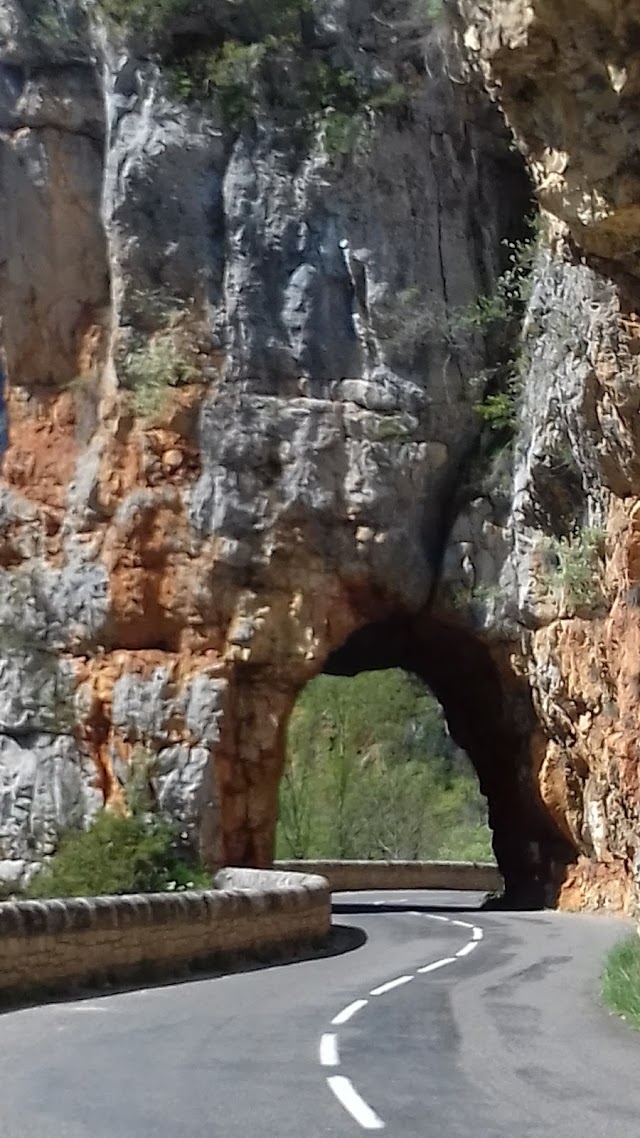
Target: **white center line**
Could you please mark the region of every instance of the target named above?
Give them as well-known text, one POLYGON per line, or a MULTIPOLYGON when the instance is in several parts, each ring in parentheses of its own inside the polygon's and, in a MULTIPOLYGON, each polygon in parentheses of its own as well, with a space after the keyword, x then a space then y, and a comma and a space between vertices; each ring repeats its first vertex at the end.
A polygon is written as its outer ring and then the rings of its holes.
POLYGON ((372 1130, 384 1129, 385 1124, 360 1096, 356 1091, 348 1078, 341 1076, 332 1076, 327 1078, 327 1082, 335 1096, 344 1108, 358 1123, 363 1129, 372 1130))
MULTIPOLYGON (((327 1083, 340 1104, 363 1129, 372 1130, 385 1128, 385 1123, 358 1093, 349 1079, 341 1075, 327 1076, 327 1083)), ((423 915, 431 919, 449 923, 460 928, 471 930, 471 940, 452 957, 442 958, 417 969, 417 973, 428 974, 455 962, 456 958, 466 957, 477 947, 484 935, 483 929, 469 922, 434 913, 423 913, 419 910, 411 911, 411 915, 423 915)), ((319 1047, 320 1063, 325 1067, 338 1067, 340 1063, 337 1033, 324 1033, 321 1037, 319 1047)), ((359 1011, 368 1005, 368 999, 355 999, 331 1020, 332 1026, 339 1026, 347 1022, 359 1011)), ((379 996, 410 982, 415 976, 406 974, 380 985, 370 991, 371 996, 379 996)), ((377 900, 372 903, 380 907, 388 902, 377 900)), ((400 903, 407 903, 408 898, 400 898, 400 903)))
POLYGON ((420 967, 417 971, 422 974, 429 973, 449 964, 455 962, 455 957, 445 958, 436 961, 426 966, 420 967))
POLYGON ((477 947, 478 943, 477 941, 471 941, 462 948, 456 953, 456 957, 463 957, 468 955, 477 947))
POLYGON ((319 1050, 320 1063, 324 1066, 334 1067, 340 1064, 337 1040, 337 1036, 333 1033, 326 1033, 321 1036, 319 1050))
POLYGON ((395 988, 410 982, 414 977, 410 975, 405 975, 385 983, 370 991, 370 995, 375 996, 381 995, 395 988))
POLYGON ((350 1018, 367 1005, 368 1001, 365 999, 358 999, 346 1007, 332 1019, 331 1024, 335 1026, 341 1025, 347 1022, 350 1018))

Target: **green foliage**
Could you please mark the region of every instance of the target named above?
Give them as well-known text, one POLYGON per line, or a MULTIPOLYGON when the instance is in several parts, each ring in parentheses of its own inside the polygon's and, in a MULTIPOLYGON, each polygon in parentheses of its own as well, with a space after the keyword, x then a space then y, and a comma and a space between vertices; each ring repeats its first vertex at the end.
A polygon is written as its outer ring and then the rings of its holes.
POLYGON ((518 378, 512 374, 505 379, 499 373, 499 378, 505 385, 503 390, 486 393, 482 401, 474 404, 474 410, 492 431, 502 434, 511 435, 515 427, 517 419, 517 406, 521 385, 518 378))
POLYGON ((323 142, 326 152, 331 156, 352 154, 365 137, 367 132, 367 121, 364 115, 353 114, 338 110, 329 110, 325 116, 323 128, 323 142))
POLYGON ((63 897, 160 891, 190 888, 210 888, 210 878, 202 866, 189 862, 181 851, 174 827, 160 818, 134 813, 126 817, 103 810, 88 831, 67 833, 51 861, 33 880, 27 892, 29 897, 63 897))
POLYGON ((125 383, 132 392, 132 403, 136 414, 145 419, 154 417, 162 408, 169 388, 194 381, 198 376, 176 318, 164 330, 154 336, 143 346, 130 352, 125 358, 122 370, 125 383))
POLYGON ((349 69, 338 67, 304 48, 295 34, 279 35, 270 34, 258 42, 245 43, 231 38, 215 49, 204 49, 184 59, 172 61, 167 70, 174 95, 186 101, 217 99, 226 121, 238 127, 255 115, 261 100, 270 105, 272 113, 293 116, 296 124, 308 130, 321 119, 323 126, 322 136, 327 153, 334 155, 351 153, 366 136, 369 124, 363 110, 368 106, 387 111, 401 105, 401 91, 406 102, 406 93, 401 85, 393 83, 375 94, 349 69))
POLYGON ((247 44, 231 39, 215 50, 203 51, 194 54, 188 59, 172 64, 168 70, 171 85, 174 95, 184 100, 218 98, 221 109, 227 121, 238 124, 251 116, 255 111, 257 103, 257 81, 260 68, 269 48, 268 42, 247 44))
MULTIPOLYGON (((267 107, 272 115, 308 132, 323 124, 322 136, 328 155, 342 155, 354 150, 366 136, 369 123, 364 111, 388 113, 407 105, 411 94, 404 84, 391 79, 386 85, 374 84, 347 68, 335 65, 304 30, 304 16, 313 13, 309 0, 280 0, 269 5, 260 0, 240 0, 237 38, 230 37, 221 30, 211 43, 200 39, 198 48, 186 48, 177 41, 173 49, 167 49, 165 70, 174 96, 186 101, 217 101, 226 121, 237 128, 255 116, 260 105, 267 107)), ((126 0, 108 0, 108 4, 121 6, 126 0)), ((147 0, 135 0, 136 11, 147 0)), ((178 0, 164 0, 168 3, 178 4, 178 0)))
POLYGON ((162 32, 168 27, 188 9, 190 0, 100 0, 100 6, 106 14, 114 23, 135 31, 143 31, 152 36, 162 32))
POLYGON ((382 441, 396 439, 400 440, 406 438, 410 433, 410 429, 403 419, 401 415, 386 415, 377 422, 375 429, 375 440, 382 441))
POLYGON ((602 560, 604 549, 604 532, 601 527, 586 527, 566 537, 545 539, 544 548, 555 562, 549 572, 548 583, 550 591, 554 594, 562 609, 581 610, 591 610, 601 605, 604 599, 602 587, 602 560))
POLYGON ((485 806, 468 761, 447 736, 439 706, 420 684, 399 671, 365 673, 353 679, 320 676, 302 692, 289 724, 288 759, 281 786, 277 847, 281 857, 398 858, 469 857, 479 859, 491 858, 485 806))
POLYGON ((411 98, 411 93, 408 87, 403 83, 396 81, 392 81, 383 89, 372 94, 368 101, 368 105, 374 110, 380 110, 380 111, 401 109, 407 106, 411 98))
POLYGON ((497 327, 501 332, 508 331, 513 321, 521 322, 524 311, 524 307, 530 295, 533 263, 538 246, 538 227, 531 224, 531 236, 525 240, 505 242, 508 265, 498 278, 493 293, 479 296, 475 303, 454 313, 451 319, 454 329, 464 332, 475 329, 490 331, 497 327))
POLYGON ((27 30, 34 45, 45 52, 57 54, 60 50, 67 50, 79 41, 79 35, 85 15, 78 9, 62 4, 57 0, 22 0, 22 6, 26 20, 27 30))
POLYGON ((444 0, 413 0, 413 15, 415 19, 421 22, 434 22, 440 19, 444 12, 444 0))
POLYGON ((32 881, 27 891, 28 897, 58 897, 169 891, 211 887, 211 876, 184 845, 178 826, 158 813, 152 779, 156 756, 143 748, 137 748, 130 759, 126 789, 130 812, 127 817, 104 809, 87 831, 70 831, 63 836, 54 856, 32 881))
POLYGON ((532 224, 530 237, 523 241, 507 242, 507 267, 497 279, 493 292, 481 296, 471 305, 445 312, 441 305, 429 304, 415 286, 402 290, 394 301, 379 312, 379 332, 389 351, 399 361, 412 366, 423 360, 430 350, 441 349, 454 354, 468 348, 479 333, 485 338, 487 354, 493 363, 475 377, 476 383, 482 382, 486 394, 473 406, 476 413, 503 442, 509 440, 516 425, 518 404, 521 388, 521 374, 526 363, 526 355, 522 349, 520 334, 524 309, 530 293, 532 267, 538 244, 537 227, 532 224))
POLYGON ((608 955, 602 977, 602 996, 605 1006, 620 1016, 633 1028, 640 1031, 640 938, 635 935, 617 945, 608 955))

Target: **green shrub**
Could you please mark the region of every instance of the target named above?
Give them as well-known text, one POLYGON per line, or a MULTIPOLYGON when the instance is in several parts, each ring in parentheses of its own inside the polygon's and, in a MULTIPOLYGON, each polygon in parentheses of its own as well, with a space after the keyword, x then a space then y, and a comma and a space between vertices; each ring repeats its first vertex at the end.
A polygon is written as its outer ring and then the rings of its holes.
POLYGON ((505 376, 503 368, 502 373, 498 373, 497 380, 504 385, 502 390, 488 392, 481 401, 474 404, 474 410, 492 431, 502 434, 512 435, 516 425, 518 402, 521 390, 521 384, 518 377, 512 373, 505 376))
POLYGON ((231 38, 217 49, 196 53, 188 59, 173 63, 167 70, 173 94, 184 101, 196 99, 209 100, 216 96, 226 120, 231 123, 239 124, 255 113, 258 99, 257 83, 260 67, 270 46, 265 42, 245 44, 231 38))
POLYGON ((550 570, 548 581, 549 589, 558 601, 562 609, 581 610, 591 610, 600 606, 604 601, 602 586, 602 563, 604 540, 604 531, 599 527, 586 527, 566 537, 545 539, 544 547, 555 559, 555 566, 550 570))
POLYGON ((88 831, 66 833, 49 864, 33 880, 27 892, 29 897, 86 896, 140 892, 153 892, 191 887, 210 888, 210 877, 202 866, 188 860, 181 850, 175 827, 161 818, 137 812, 125 817, 103 810, 88 831))
POLYGON ((161 410, 166 399, 169 388, 194 381, 199 373, 193 364, 184 339, 178 327, 170 323, 169 327, 154 336, 143 346, 127 354, 122 367, 123 379, 132 393, 132 403, 136 414, 145 419, 151 418, 161 410))
POLYGON ((640 938, 635 935, 615 946, 608 956, 603 973, 601 991, 604 1004, 612 1011, 619 1015, 634 1028, 640 1030, 640 938))
POLYGON ((326 153, 330 155, 345 155, 354 152, 367 133, 367 120, 363 115, 349 113, 338 110, 330 110, 324 119, 322 139, 326 153))

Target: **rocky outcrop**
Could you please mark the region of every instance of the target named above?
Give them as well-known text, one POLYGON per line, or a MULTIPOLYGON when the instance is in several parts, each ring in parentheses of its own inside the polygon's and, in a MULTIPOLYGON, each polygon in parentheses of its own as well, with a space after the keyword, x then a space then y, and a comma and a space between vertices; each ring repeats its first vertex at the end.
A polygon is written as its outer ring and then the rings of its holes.
MULTIPOLYGON (((596 161, 560 88, 576 81, 576 106, 596 108, 587 55, 602 52, 618 78, 629 31, 611 17, 610 48, 590 44, 586 19, 569 59, 538 79, 539 52, 560 60, 569 22, 543 4, 464 5, 461 33, 404 3, 318 3, 294 22, 294 42, 268 49, 235 5, 219 0, 205 17, 188 8, 167 30, 128 33, 95 11, 4 1, 0 7, 0 178, 7 207, 0 224, 0 262, 8 431, 0 509, 0 877, 19 879, 54 848, 60 829, 86 821, 102 804, 123 808, 132 772, 144 771, 162 805, 178 817, 211 863, 269 864, 287 717, 301 687, 322 668, 347 673, 396 663, 420 674, 442 700, 452 731, 473 760, 489 803, 497 853, 509 889, 569 903, 631 905, 636 844, 633 736, 634 585, 635 371, 631 241, 606 243, 632 213, 615 174, 627 154, 596 161), (486 83, 499 94, 532 166, 546 216, 521 343, 499 343, 476 298, 493 293, 530 213, 530 182, 486 83), (476 410, 514 368, 495 367, 507 351, 518 358, 523 389, 514 444, 476 410), (203 86, 184 76, 195 37, 209 45, 203 86), (590 186, 599 203, 591 218, 579 203, 590 186)), ((633 110, 624 85, 600 112, 626 123, 633 110)), ((607 4, 592 23, 604 37, 607 4)))
POLYGON ((461 32, 472 60, 503 107, 531 169, 546 219, 533 291, 523 331, 523 390, 510 515, 503 533, 510 548, 501 569, 500 590, 482 613, 486 630, 505 627, 515 619, 519 629, 518 666, 527 676, 539 725, 533 737, 532 760, 543 801, 579 855, 560 893, 565 904, 634 908, 640 868, 637 721, 638 566, 636 557, 638 500, 638 293, 636 248, 640 197, 632 137, 637 122, 638 14, 633 3, 515 3, 481 7, 463 1, 461 32))

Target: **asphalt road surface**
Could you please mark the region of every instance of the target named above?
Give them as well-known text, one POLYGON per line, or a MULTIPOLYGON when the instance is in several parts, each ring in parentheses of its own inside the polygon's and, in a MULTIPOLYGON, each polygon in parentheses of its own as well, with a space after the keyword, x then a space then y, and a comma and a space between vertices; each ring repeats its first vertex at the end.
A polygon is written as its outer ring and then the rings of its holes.
POLYGON ((366 943, 344 954, 226 976, 14 1011, 0 1016, 0 1138, 352 1138, 375 1129, 407 1138, 640 1138, 640 1037, 597 1005, 597 980, 604 953, 626 930, 624 924, 603 917, 482 912, 475 894, 412 893, 341 894, 336 897, 336 923, 365 931, 366 943))

